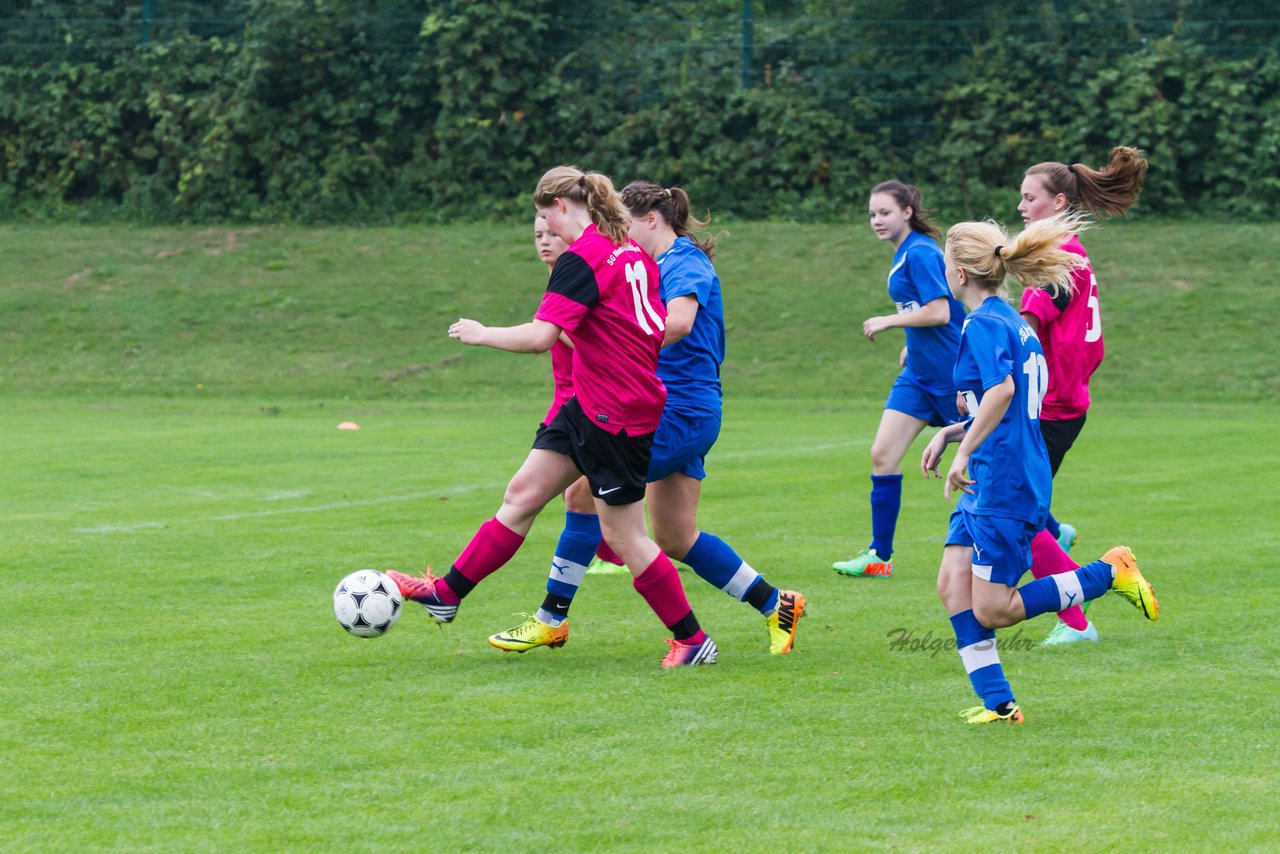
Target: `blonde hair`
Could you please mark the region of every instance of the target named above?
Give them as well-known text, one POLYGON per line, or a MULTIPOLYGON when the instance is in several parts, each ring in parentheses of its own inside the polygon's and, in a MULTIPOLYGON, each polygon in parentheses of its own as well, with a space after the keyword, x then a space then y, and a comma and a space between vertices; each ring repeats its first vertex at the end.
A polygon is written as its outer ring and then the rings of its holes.
POLYGON ((539 180, 534 192, 534 203, 537 208, 546 208, 551 206, 558 197, 583 204, 600 233, 616 245, 626 245, 629 241, 630 216, 612 182, 608 176, 594 172, 586 172, 572 165, 561 165, 548 170, 539 180))
POLYGON ((964 222, 951 226, 946 239, 946 253, 956 268, 964 270, 975 287, 1004 294, 1008 277, 1013 277, 1025 287, 1041 287, 1054 296, 1075 291, 1070 274, 1087 263, 1083 257, 1059 248, 1071 237, 1091 227, 1091 222, 1079 213, 1067 212, 1054 217, 1034 222, 1021 232, 1011 236, 995 221, 964 222))
POLYGON ((1099 170, 1080 163, 1041 162, 1026 170, 1025 175, 1038 175, 1050 196, 1065 195, 1071 209, 1097 216, 1124 215, 1136 200, 1143 184, 1148 164, 1141 150, 1127 146, 1116 146, 1111 150, 1108 163, 1099 170))

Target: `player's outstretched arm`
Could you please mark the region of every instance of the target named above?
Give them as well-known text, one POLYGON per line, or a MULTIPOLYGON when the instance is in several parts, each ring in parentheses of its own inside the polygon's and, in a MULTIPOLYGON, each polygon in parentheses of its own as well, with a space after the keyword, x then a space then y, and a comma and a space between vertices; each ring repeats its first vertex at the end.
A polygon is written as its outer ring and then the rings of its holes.
POLYGON ((475 320, 461 318, 449 327, 449 336, 469 345, 484 346, 504 351, 524 353, 540 353, 550 349, 561 333, 560 327, 547 321, 536 319, 528 323, 507 327, 487 327, 475 320))

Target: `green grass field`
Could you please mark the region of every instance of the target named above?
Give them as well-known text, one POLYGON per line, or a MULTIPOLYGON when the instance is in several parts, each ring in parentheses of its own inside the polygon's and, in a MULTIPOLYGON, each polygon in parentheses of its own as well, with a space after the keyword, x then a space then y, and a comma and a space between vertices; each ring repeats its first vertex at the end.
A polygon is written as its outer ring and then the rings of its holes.
POLYGON ((545 408, 550 376, 545 359, 468 350, 444 339, 446 320, 463 312, 494 323, 524 319, 542 280, 523 228, 207 232, 0 227, 0 340, 4 349, 0 561, 9 584, 0 662, 0 850, 496 850, 516 847, 638 851, 1262 849, 1274 844, 1279 526, 1276 329, 1275 228, 1131 223, 1105 227, 1089 240, 1102 282, 1108 349, 1088 426, 1056 482, 1055 512, 1081 529, 1077 558, 1091 559, 1116 542, 1131 544, 1161 596, 1161 621, 1151 625, 1115 596, 1092 609, 1104 641, 1081 649, 1037 649, 1049 620, 1001 632, 1006 668, 1029 719, 1023 728, 964 727, 955 713, 974 701, 956 654, 933 584, 948 511, 939 483, 908 475, 892 581, 842 579, 828 567, 867 539, 867 452, 901 339, 867 344, 857 332, 866 313, 883 311, 887 253, 862 228, 739 225, 723 245, 720 267, 732 320, 726 428, 711 458, 700 519, 775 582, 802 590, 812 603, 792 656, 770 658, 760 617, 685 572, 690 599, 723 651, 716 667, 660 671, 665 632, 622 576, 590 576, 574 608, 570 644, 517 657, 489 648, 484 638, 538 605, 561 512, 549 507, 519 556, 468 599, 455 623, 440 630, 416 607, 383 639, 349 638, 331 617, 330 592, 351 569, 445 567, 495 507, 545 408))

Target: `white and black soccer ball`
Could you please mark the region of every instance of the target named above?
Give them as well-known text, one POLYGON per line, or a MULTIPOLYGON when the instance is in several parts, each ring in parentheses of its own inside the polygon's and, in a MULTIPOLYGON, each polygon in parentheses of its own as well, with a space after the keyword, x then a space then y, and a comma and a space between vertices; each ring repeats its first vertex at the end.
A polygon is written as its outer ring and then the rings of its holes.
POLYGON ((334 590, 333 607, 336 618, 346 631, 355 636, 365 638, 379 637, 391 629, 402 611, 403 598, 396 584, 384 573, 371 569, 362 569, 347 575, 334 590))

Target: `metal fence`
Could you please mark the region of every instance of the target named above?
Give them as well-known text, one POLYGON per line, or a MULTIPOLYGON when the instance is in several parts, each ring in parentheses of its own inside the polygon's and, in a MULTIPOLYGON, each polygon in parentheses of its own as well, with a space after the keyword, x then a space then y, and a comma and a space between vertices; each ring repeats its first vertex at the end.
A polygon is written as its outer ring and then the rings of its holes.
MULTIPOLYGON (((955 12, 948 18, 803 17, 762 15, 746 0, 737 14, 678 20, 639 16, 578 19, 551 44, 554 52, 571 59, 560 66, 560 73, 647 82, 650 86, 619 86, 620 96, 644 102, 650 93, 674 81, 712 78, 735 81, 742 88, 790 86, 828 102, 845 103, 856 96, 904 107, 929 100, 927 90, 963 76, 958 64, 979 39, 996 29, 1013 33, 1029 44, 1070 50, 1085 63, 1142 50, 1157 40, 1175 36, 1220 57, 1247 58, 1280 51, 1280 2, 1235 3, 1218 15, 1213 4, 1199 4, 1200 18, 1119 15, 1082 17, 1065 12, 1049 17, 993 18, 965 17, 959 0, 943 4, 955 12)), ((139 0, 112 5, 120 14, 95 18, 58 17, 40 12, 77 3, 0 0, 0 63, 75 57, 88 45, 128 48, 180 38, 240 39, 250 21, 245 0, 139 0)), ((395 16, 363 15, 356 23, 367 33, 370 48, 404 59, 406 67, 423 46, 418 38, 422 14, 395 16)))

